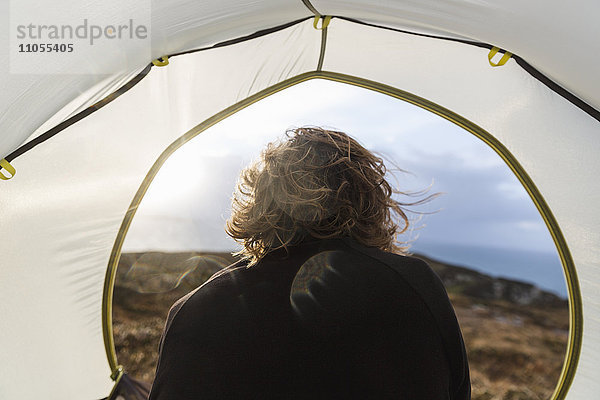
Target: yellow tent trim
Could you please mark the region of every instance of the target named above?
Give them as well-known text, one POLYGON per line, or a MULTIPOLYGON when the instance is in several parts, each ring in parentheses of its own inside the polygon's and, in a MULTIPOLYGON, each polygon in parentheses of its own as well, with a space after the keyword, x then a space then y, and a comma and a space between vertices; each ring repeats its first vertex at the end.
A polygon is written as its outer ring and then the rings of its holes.
POLYGON ((11 176, 7 176, 0 172, 0 179, 3 180, 7 180, 11 179, 15 176, 16 172, 16 169, 5 159, 1 159, 0 162, 0 167, 6 170, 10 175, 11 176))

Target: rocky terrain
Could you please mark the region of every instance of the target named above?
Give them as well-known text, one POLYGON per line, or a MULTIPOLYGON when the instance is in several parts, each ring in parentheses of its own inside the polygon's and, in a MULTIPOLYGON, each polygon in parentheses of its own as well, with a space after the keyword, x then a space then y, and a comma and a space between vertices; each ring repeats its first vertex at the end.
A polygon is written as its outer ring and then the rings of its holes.
MULTIPOLYGON (((464 267, 449 265, 442 262, 415 255, 426 260, 444 282, 456 311, 466 344, 470 365, 474 400, 550 399, 559 377, 565 355, 569 325, 567 301, 527 283, 491 277, 464 267)), ((113 303, 113 324, 118 360, 133 377, 146 382, 152 382, 156 361, 158 343, 167 312, 173 302, 202 283, 215 272, 233 261, 232 255, 225 253, 129 253, 122 255, 119 265, 113 303)))

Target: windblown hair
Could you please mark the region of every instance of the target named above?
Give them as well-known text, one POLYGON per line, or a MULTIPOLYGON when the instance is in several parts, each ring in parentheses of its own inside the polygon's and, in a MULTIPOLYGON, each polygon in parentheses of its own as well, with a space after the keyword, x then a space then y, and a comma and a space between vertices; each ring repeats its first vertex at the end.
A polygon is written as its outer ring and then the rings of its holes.
POLYGON ((405 253, 408 247, 398 242, 397 236, 407 230, 409 222, 403 206, 419 204, 428 199, 412 203, 402 203, 392 198, 393 193, 408 194, 394 189, 386 179, 387 170, 382 159, 363 147, 355 140, 344 133, 315 127, 303 127, 286 131, 286 140, 268 144, 257 161, 242 171, 232 201, 232 214, 226 225, 226 233, 244 246, 238 255, 243 255, 253 265, 269 252, 296 244, 309 237, 320 239, 339 237, 351 237, 362 244, 401 254, 405 253))

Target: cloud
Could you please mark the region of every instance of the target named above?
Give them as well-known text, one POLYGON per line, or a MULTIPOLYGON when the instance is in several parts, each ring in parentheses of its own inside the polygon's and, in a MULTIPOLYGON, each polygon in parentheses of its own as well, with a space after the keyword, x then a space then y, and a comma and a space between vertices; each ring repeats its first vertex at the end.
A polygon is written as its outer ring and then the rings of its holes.
POLYGON ((150 188, 138 211, 125 246, 134 243, 139 250, 144 242, 181 249, 181 243, 201 243, 223 248, 232 243, 222 230, 225 219, 229 216, 230 198, 240 169, 259 155, 265 144, 279 137, 288 127, 309 124, 330 126, 347 131, 367 147, 383 154, 414 175, 397 174, 398 184, 402 190, 419 190, 431 185, 431 192, 446 192, 441 197, 417 209, 425 212, 440 211, 430 215, 424 215, 419 223, 423 228, 412 232, 427 241, 445 241, 476 244, 499 244, 521 248, 552 249, 552 241, 547 230, 533 227, 544 227, 541 217, 518 180, 495 152, 478 139, 453 124, 417 107, 365 89, 315 80, 287 89, 243 110, 196 137, 169 159, 150 188), (168 237, 163 232, 181 232, 168 237), (159 240, 151 236, 162 232, 159 240), (179 224, 181 228, 167 228, 179 224))

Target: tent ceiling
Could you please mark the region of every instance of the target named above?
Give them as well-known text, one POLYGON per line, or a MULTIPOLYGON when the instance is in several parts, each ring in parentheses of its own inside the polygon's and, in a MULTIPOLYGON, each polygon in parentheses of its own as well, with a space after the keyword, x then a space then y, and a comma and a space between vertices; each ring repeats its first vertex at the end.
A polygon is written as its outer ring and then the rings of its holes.
POLYGON ((600 25, 597 20, 600 13, 600 3, 592 0, 577 0, 569 2, 537 0, 530 1, 508 0, 487 1, 479 0, 450 1, 446 0, 398 1, 382 1, 374 2, 351 0, 315 0, 311 2, 319 12, 325 15, 343 16, 378 25, 409 29, 414 28, 433 33, 439 32, 443 35, 455 35, 475 41, 497 46, 521 57, 553 80, 596 108, 600 110, 600 79, 596 76, 600 58, 600 25))
MULTIPOLYGON (((600 110, 600 81, 595 73, 600 62, 600 26, 596 20, 600 12, 600 3, 590 0, 577 0, 568 4, 558 1, 541 1, 520 2, 516 0, 486 1, 380 1, 376 3, 364 1, 338 1, 316 0, 311 3, 322 14, 341 16, 400 29, 410 29, 468 39, 501 47, 518 55, 575 95, 600 110)), ((136 0, 128 3, 133 7, 151 7, 152 58, 204 47, 311 16, 312 12, 299 0, 274 0, 246 3, 233 0, 222 1, 162 0, 136 0)), ((87 93, 83 99, 80 94, 94 87, 96 97, 109 94, 109 83, 130 77, 147 65, 148 59, 138 57, 132 60, 128 69, 109 77, 101 75, 44 75, 44 58, 34 59, 32 68, 40 72, 36 75, 9 74, 9 62, 0 66, 0 91, 5 95, 0 100, 0 156, 4 157, 20 145, 45 122, 76 98, 79 107, 85 107, 93 94, 87 93)), ((10 41, 9 32, 4 29, 0 34, 6 60, 10 41)), ((63 0, 60 5, 72 5, 73 10, 85 10, 77 0, 63 0)), ((1 2, 0 9, 2 15, 10 17, 9 2, 1 2)), ((108 59, 108 55, 98 54, 98 60, 108 59)), ((110 10, 111 4, 103 2, 103 9, 110 10)))

